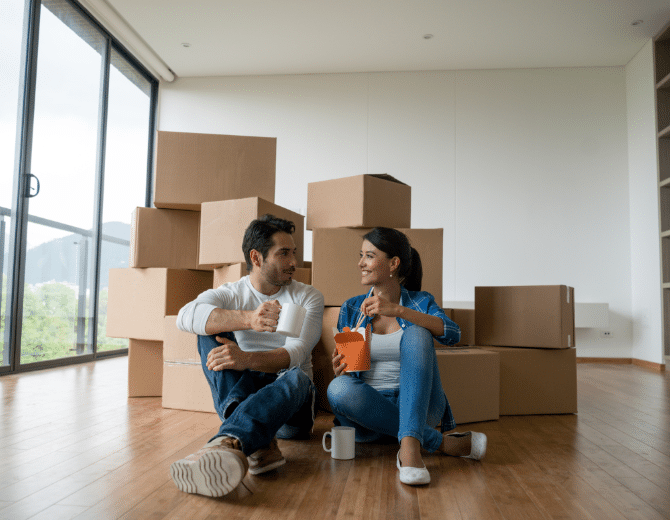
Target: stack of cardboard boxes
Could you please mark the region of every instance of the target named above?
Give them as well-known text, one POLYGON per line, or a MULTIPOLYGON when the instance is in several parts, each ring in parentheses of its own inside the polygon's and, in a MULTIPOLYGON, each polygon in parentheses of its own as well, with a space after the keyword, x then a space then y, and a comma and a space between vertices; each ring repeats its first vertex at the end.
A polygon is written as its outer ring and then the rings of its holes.
MULTIPOLYGON (((306 228, 312 231, 312 263, 303 263, 305 217, 274 204, 276 139, 269 138, 158 132, 154 208, 138 208, 133 216, 129 269, 110 270, 107 336, 130 338, 128 396, 162 396, 164 407, 199 411, 214 412, 211 393, 201 369, 196 336, 178 331, 175 318, 180 308, 206 290, 248 275, 241 247, 243 234, 250 221, 268 212, 294 222, 298 264, 295 280, 313 285, 324 294, 325 305, 322 336, 313 353, 314 378, 317 389, 317 407, 330 411, 325 391, 333 376, 331 355, 335 347, 332 330, 337 323, 340 307, 348 298, 368 291, 369 287, 362 286, 358 260, 363 235, 376 226, 397 228, 406 234, 423 259, 423 289, 442 302, 443 229, 412 229, 411 224, 411 188, 387 175, 361 175, 309 184, 306 228)), ((435 345, 443 385, 458 423, 492 420, 504 415, 576 412, 576 364, 574 344, 574 290, 563 286, 538 287, 475 287, 475 309, 444 309, 461 328, 462 336, 457 348, 435 345)))
POLYGON ((167 132, 158 132, 154 200, 155 208, 137 208, 132 219, 129 269, 110 269, 107 336, 129 338, 128 396, 163 396, 163 406, 193 410, 213 411, 211 394, 200 365, 196 336, 178 331, 175 324, 179 309, 205 291, 228 281, 235 281, 247 274, 241 247, 243 234, 250 221, 267 212, 296 222, 295 238, 300 266, 296 278, 309 281, 309 270, 302 269, 304 217, 274 204, 276 149, 276 138, 270 138, 167 132))

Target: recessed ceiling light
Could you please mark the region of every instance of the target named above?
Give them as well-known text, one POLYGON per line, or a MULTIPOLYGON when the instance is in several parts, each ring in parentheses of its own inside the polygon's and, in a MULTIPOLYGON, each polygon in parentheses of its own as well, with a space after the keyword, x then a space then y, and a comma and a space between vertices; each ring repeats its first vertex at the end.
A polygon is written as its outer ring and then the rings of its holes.
POLYGON ((643 24, 643 20, 636 20, 631 23, 632 26, 637 26, 643 24))
POLYGON ((185 48, 187 48, 191 46, 191 44, 189 43, 182 43, 182 46, 185 48))
POLYGON ((427 40, 433 38, 433 35, 431 34, 426 34, 422 37, 427 40))

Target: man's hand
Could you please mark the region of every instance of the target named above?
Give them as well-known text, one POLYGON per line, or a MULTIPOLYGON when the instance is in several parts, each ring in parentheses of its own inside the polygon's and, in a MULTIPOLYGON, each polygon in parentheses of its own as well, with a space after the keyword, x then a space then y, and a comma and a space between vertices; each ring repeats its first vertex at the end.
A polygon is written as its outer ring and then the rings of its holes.
POLYGON ((242 371, 249 367, 250 354, 241 350, 239 346, 234 342, 224 337, 216 337, 217 341, 224 344, 214 348, 208 353, 206 366, 209 370, 218 371, 229 369, 242 371))
POLYGON ((281 306, 277 300, 272 300, 261 304, 255 311, 252 311, 249 320, 249 324, 251 329, 258 332, 275 332, 278 321, 279 313, 281 309, 281 306))

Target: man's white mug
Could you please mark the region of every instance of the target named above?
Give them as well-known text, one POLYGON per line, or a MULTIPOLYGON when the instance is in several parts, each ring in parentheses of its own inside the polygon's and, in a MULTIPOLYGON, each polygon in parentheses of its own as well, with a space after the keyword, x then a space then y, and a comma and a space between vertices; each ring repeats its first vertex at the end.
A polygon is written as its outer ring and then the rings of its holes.
POLYGON ((306 315, 306 309, 292 302, 281 303, 281 312, 280 310, 276 331, 284 335, 292 338, 296 338, 300 336, 302 330, 304 319, 306 315))
POLYGON ((324 433, 322 444, 325 451, 331 453, 331 457, 335 459, 344 460, 354 459, 355 455, 355 428, 344 426, 335 426, 329 431, 324 433), (327 448, 326 443, 326 439, 329 435, 331 439, 331 449, 327 448))

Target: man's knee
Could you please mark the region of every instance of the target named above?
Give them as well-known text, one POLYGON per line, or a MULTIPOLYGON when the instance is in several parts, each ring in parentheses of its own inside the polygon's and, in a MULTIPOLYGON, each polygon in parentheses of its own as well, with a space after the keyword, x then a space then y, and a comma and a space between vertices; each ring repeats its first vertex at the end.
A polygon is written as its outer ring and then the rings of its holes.
POLYGON ((281 373, 275 382, 285 386, 290 389, 291 393, 297 393, 306 399, 311 393, 313 384, 310 378, 298 367, 294 367, 281 373))

